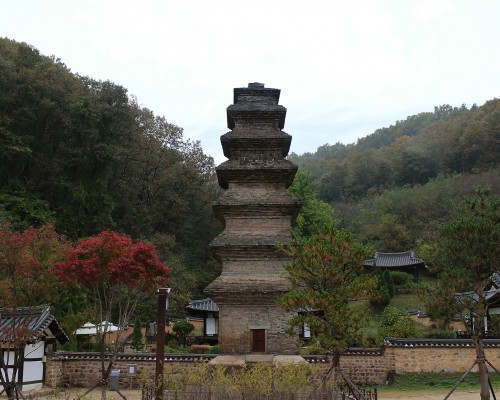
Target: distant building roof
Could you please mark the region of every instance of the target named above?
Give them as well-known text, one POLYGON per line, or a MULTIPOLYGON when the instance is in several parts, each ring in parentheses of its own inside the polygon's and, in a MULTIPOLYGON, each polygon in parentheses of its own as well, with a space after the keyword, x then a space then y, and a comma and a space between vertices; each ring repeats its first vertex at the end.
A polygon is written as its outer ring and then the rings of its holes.
MULTIPOLYGON (((386 337, 383 342, 383 347, 409 347, 413 348, 418 347, 474 347, 475 345, 473 340, 469 339, 432 339, 394 338, 386 337)), ((485 347, 500 347, 500 339, 484 339, 483 344, 484 342, 485 347)))
MULTIPOLYGON (((490 303, 495 302, 500 298, 500 291, 497 289, 491 289, 493 290, 489 290, 483 291, 483 292, 486 302, 490 303)), ((454 293, 454 298, 458 300, 462 299, 466 299, 469 298, 475 301, 478 301, 479 297, 478 293, 475 291, 467 291, 469 292, 454 293)))
POLYGON ((216 312, 220 311, 217 305, 214 301, 209 298, 204 298, 206 299, 196 300, 191 300, 188 305, 187 308, 191 310, 200 311, 212 312, 216 312))
POLYGON ((15 335, 20 333, 12 331, 22 329, 28 331, 26 341, 32 343, 52 335, 62 344, 69 340, 67 336, 51 313, 48 306, 42 306, 38 307, 20 307, 14 310, 4 308, 0 308, 0 342, 11 342, 16 340, 15 335))
POLYGON ((415 257, 413 252, 409 251, 408 252, 390 253, 375 252, 375 258, 364 261, 364 266, 372 267, 393 268, 398 268, 410 266, 416 266, 420 265, 424 266, 426 264, 422 259, 415 257))
POLYGON ((492 285, 496 288, 500 290, 500 273, 498 272, 494 272, 491 277, 492 285))
MULTIPOLYGON (((484 289, 483 293, 485 297, 486 302, 490 304, 490 308, 492 305, 496 305, 496 307, 500 307, 500 275, 498 272, 494 272, 492 275, 488 284, 484 289)), ((468 298, 478 302, 479 297, 477 291, 466 291, 468 292, 455 293, 454 297, 458 300, 464 299, 468 298)))
POLYGON ((99 333, 110 332, 118 331, 119 327, 109 322, 104 321, 100 323, 100 327, 90 322, 85 323, 83 326, 78 328, 75 332, 76 335, 96 335, 99 330, 99 333))

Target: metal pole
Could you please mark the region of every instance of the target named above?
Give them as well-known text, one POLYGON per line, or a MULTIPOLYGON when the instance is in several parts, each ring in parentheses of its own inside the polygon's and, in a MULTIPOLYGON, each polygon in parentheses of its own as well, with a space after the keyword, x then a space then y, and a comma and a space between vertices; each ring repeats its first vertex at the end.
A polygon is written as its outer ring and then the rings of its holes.
POLYGON ((166 311, 169 302, 167 302, 170 288, 159 288, 157 292, 158 296, 157 328, 156 357, 156 364, 155 385, 156 391, 155 400, 163 400, 164 383, 163 382, 163 368, 165 353, 165 333, 166 311))

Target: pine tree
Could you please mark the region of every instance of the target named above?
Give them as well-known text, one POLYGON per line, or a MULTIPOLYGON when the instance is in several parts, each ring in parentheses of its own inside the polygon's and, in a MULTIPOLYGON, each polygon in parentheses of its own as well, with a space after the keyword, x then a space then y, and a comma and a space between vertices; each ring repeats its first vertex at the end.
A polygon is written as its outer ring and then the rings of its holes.
POLYGON ((137 351, 138 351, 142 350, 144 346, 142 341, 141 322, 138 316, 135 320, 132 336, 131 343, 131 348, 137 351))
POLYGON ((468 308, 475 319, 472 334, 476 349, 476 361, 480 376, 481 384, 480 400, 490 400, 489 380, 483 344, 484 333, 485 329, 484 322, 488 306, 485 290, 484 290, 491 276, 500 263, 500 248, 498 244, 500 240, 500 198, 494 196, 490 187, 477 187, 474 197, 466 197, 462 203, 457 207, 456 217, 450 222, 442 226, 441 233, 444 239, 442 246, 445 255, 442 260, 444 270, 441 276, 453 277, 447 283, 453 286, 456 292, 469 293, 475 293, 471 296, 461 296, 461 307, 468 308))

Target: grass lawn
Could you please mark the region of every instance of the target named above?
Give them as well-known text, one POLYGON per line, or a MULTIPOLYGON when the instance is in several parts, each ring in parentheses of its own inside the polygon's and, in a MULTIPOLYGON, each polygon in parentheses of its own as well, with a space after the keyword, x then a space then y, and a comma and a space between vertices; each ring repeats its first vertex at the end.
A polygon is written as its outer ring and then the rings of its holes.
POLYGON ((426 309, 421 301, 415 294, 411 293, 402 293, 400 294, 396 294, 390 301, 389 305, 395 307, 399 310, 404 312, 418 310, 418 309, 422 310, 426 309))
MULTIPOLYGON (((409 374, 396 375, 395 383, 391 385, 381 385, 376 388, 381 392, 419 391, 437 391, 450 390, 456 384, 463 374, 459 373, 407 373, 409 374)), ((458 386, 457 390, 463 390, 480 389, 479 374, 471 372, 467 376, 458 386)), ((500 375, 494 372, 489 375, 493 388, 500 388, 500 375)))

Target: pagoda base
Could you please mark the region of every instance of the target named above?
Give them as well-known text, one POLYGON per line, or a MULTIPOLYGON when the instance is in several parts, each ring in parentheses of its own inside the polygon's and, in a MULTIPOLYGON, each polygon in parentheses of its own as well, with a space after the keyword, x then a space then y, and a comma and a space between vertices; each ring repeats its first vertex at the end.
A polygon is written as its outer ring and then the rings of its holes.
POLYGON ((246 364, 252 364, 260 362, 269 362, 276 366, 283 365, 290 365, 294 364, 307 363, 307 361, 302 357, 298 355, 271 355, 249 354, 244 355, 219 355, 209 362, 211 363, 209 364, 216 365, 232 366, 232 367, 245 365, 246 364))

